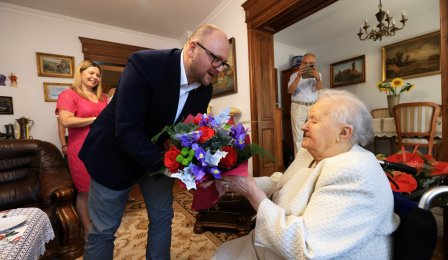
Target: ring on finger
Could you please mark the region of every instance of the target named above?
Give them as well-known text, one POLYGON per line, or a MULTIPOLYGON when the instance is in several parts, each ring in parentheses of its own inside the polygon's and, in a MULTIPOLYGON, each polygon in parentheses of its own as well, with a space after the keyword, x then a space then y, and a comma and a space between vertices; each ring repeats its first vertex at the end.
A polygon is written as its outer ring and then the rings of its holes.
POLYGON ((230 185, 226 180, 224 184, 223 185, 223 186, 226 190, 230 190, 230 185))

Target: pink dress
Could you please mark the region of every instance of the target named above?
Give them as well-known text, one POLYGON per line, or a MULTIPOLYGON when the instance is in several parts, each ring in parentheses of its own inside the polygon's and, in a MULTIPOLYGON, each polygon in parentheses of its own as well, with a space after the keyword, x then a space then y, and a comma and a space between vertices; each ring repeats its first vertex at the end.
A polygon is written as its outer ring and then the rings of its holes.
MULTIPOLYGON (((82 161, 78 158, 78 154, 90 129, 90 125, 85 127, 75 128, 68 128, 69 136, 67 147, 67 154, 71 175, 78 192, 82 192, 89 193, 90 177, 82 161)), ((72 89, 69 89, 64 91, 59 95, 55 112, 58 116, 58 109, 60 108, 68 111, 74 113, 76 117, 86 118, 91 117, 97 117, 107 104, 107 100, 106 95, 102 94, 103 101, 99 101, 95 103, 80 96, 72 89)))

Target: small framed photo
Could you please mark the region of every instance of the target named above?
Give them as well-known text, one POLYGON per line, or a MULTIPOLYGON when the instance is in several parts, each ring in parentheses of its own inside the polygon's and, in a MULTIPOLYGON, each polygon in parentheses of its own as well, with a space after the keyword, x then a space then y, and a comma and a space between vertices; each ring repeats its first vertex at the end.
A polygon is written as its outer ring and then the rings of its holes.
POLYGON ((38 76, 47 77, 71 78, 73 78, 75 66, 75 60, 73 56, 65 56, 61 55, 44 53, 36 52, 38 76))
POLYGON ((366 82, 365 55, 359 56, 331 64, 330 65, 331 82, 330 87, 333 88, 345 86, 355 84, 366 82))
POLYGON ((69 89, 73 87, 72 84, 66 83, 56 83, 44 82, 43 84, 44 90, 45 102, 57 102, 59 94, 65 90, 69 89))
POLYGON ((2 96, 0 96, 0 114, 14 114, 13 107, 13 102, 12 97, 2 96))

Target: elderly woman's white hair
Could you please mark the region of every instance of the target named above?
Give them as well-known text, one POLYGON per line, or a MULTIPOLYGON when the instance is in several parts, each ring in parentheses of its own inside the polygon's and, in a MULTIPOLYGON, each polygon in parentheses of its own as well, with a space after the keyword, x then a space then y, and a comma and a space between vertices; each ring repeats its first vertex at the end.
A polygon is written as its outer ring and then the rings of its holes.
POLYGON ((351 138, 354 143, 364 146, 374 139, 373 120, 371 115, 364 103, 357 98, 354 94, 344 90, 322 89, 317 92, 318 96, 318 100, 331 100, 333 109, 331 111, 333 120, 342 124, 352 125, 354 129, 354 132, 351 138))

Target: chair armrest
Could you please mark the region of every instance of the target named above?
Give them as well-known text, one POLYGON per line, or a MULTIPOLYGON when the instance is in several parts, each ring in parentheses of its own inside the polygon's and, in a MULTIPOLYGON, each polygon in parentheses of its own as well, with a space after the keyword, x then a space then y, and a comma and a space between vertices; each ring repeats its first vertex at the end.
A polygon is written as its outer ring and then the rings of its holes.
POLYGON ((74 201, 75 191, 73 187, 63 187, 58 189, 54 192, 55 196, 55 209, 58 216, 61 224, 61 228, 59 240, 60 240, 61 246, 69 246, 77 248, 84 248, 84 241, 81 236, 81 226, 80 222, 79 217, 76 211, 73 203, 74 201))
POLYGON ((55 191, 64 187, 71 187, 74 185, 71 177, 65 165, 65 163, 61 153, 53 144, 46 142, 42 142, 41 168, 40 171, 39 196, 42 208, 46 208, 54 206, 54 197, 55 191))

